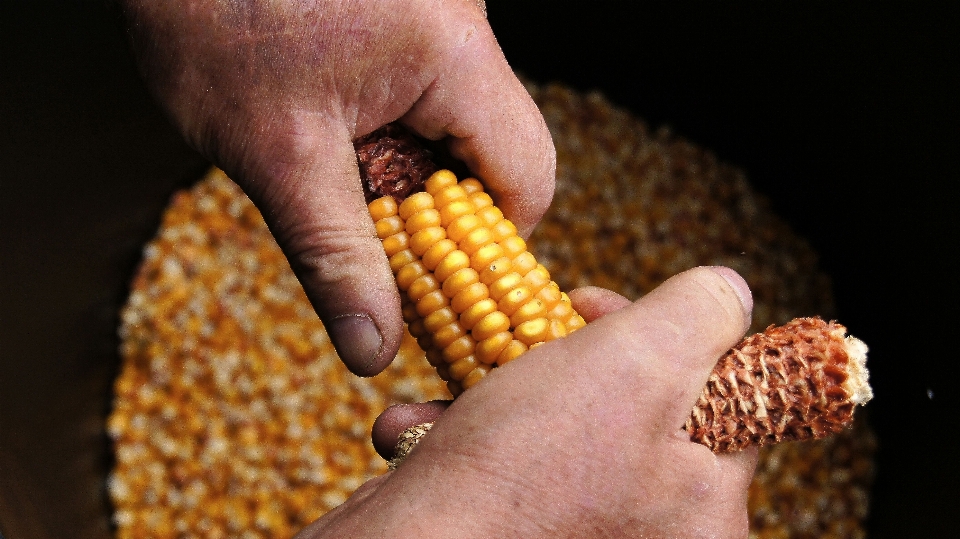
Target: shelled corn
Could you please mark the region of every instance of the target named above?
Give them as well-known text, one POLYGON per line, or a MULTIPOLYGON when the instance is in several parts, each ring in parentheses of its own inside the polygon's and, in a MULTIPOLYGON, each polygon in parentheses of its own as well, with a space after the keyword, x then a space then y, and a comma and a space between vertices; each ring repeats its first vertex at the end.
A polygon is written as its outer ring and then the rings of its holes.
MULTIPOLYGON (((382 376, 358 380, 341 366, 314 312, 255 209, 236 187, 216 171, 190 191, 177 196, 166 213, 159 235, 149 244, 122 317, 123 361, 108 429, 115 442, 117 463, 109 485, 119 537, 286 537, 342 501, 362 481, 386 469, 369 444, 369 429, 378 412, 391 403, 420 401, 449 396, 412 337, 407 337, 398 358, 382 376)), ((565 291, 585 283, 606 286, 635 299, 672 274, 700 264, 724 264, 740 271, 755 294, 755 329, 810 313, 833 314, 829 286, 808 246, 791 233, 749 189, 742 173, 664 130, 652 136, 644 125, 595 95, 584 96, 559 87, 529 87, 543 111, 558 149, 558 186, 554 205, 530 241, 530 249, 565 291)), ((827 440, 806 444, 781 444, 763 451, 749 499, 752 537, 862 537, 871 474, 873 439, 862 423, 827 440)))

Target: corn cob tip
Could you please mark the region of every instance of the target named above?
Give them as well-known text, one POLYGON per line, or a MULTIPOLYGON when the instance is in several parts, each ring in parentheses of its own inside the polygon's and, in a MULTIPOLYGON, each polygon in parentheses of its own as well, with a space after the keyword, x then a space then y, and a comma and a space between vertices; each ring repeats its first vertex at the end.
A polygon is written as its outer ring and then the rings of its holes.
POLYGON ((868 348, 864 342, 850 334, 844 338, 844 347, 847 355, 850 359, 848 371, 849 377, 843 385, 850 395, 850 401, 857 405, 864 405, 873 398, 873 390, 869 383, 869 372, 866 365, 868 348))
POLYGON ((746 338, 718 361, 685 427, 692 439, 718 452, 739 450, 748 446, 822 438, 841 431, 852 423, 855 406, 867 403, 872 396, 866 365, 867 346, 860 340, 846 334, 846 328, 840 324, 813 317, 795 319, 782 326, 770 326, 765 331, 746 338))

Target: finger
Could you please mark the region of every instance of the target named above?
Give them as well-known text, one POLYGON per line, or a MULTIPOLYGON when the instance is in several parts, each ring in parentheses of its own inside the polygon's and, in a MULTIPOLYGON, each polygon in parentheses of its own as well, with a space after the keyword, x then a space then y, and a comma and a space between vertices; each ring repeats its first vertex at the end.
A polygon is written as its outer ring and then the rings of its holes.
POLYGON ((555 149, 545 122, 536 105, 507 63, 486 20, 473 8, 464 12, 437 40, 442 52, 439 60, 441 67, 437 76, 418 101, 401 120, 422 136, 436 140, 448 135, 451 152, 465 163, 488 187, 497 204, 526 238, 548 208, 553 195, 556 163, 555 149))
POLYGON ((396 355, 403 334, 399 295, 385 255, 364 202, 355 155, 348 133, 327 124, 305 126, 295 140, 275 143, 270 154, 256 160, 266 165, 247 168, 255 172, 244 180, 245 188, 257 204, 321 319, 341 359, 352 372, 366 377, 380 372, 396 355))
POLYGON ((380 414, 373 425, 372 434, 373 445, 379 454, 385 459, 389 459, 393 457, 399 437, 404 430, 413 426, 434 421, 449 405, 449 401, 431 401, 426 403, 393 405, 380 414))
POLYGON ((569 294, 574 309, 589 323, 609 313, 630 305, 631 301, 618 293, 598 287, 588 286, 573 290, 569 294))
POLYGON ((581 374, 590 377, 607 386, 603 390, 611 399, 635 401, 639 424, 662 434, 674 435, 688 417, 718 358, 742 337, 748 326, 752 302, 746 285, 736 273, 725 268, 695 268, 672 278, 633 304, 609 314, 569 336, 570 355, 604 359, 577 366, 592 371, 581 374))
POLYGON ((716 460, 718 467, 719 486, 713 500, 717 506, 713 513, 717 515, 725 515, 730 521, 726 523, 726 528, 730 530, 737 530, 729 536, 745 537, 749 527, 748 510, 748 500, 750 488, 758 461, 759 452, 757 447, 752 446, 743 450, 727 454, 717 455, 716 460))

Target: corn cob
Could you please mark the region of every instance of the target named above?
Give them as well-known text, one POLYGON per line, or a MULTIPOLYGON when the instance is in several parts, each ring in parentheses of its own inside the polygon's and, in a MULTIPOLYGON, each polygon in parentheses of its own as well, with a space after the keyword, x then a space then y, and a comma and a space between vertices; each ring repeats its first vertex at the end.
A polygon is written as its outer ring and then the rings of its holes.
MULTIPOLYGON (((409 136, 391 126, 355 143, 368 194, 369 209, 401 292, 403 315, 410 331, 455 396, 476 383, 494 367, 509 362, 533 346, 563 336, 585 324, 543 266, 526 250, 526 244, 476 179, 458 180, 450 170, 440 170, 421 180, 431 170, 424 153, 409 136), (414 193, 421 181, 425 190, 414 193)), ((852 421, 854 407, 872 398, 865 366, 866 347, 860 340, 845 336, 845 327, 816 318, 802 318, 747 338, 719 360, 685 427, 692 439, 720 452, 789 440, 819 439, 841 430, 852 421)), ((416 438, 404 437, 402 453, 410 452, 426 427, 418 426, 416 438)))
POLYGON ((759 446, 781 442, 820 439, 840 431, 852 423, 855 406, 864 404, 873 397, 865 364, 867 348, 862 341, 846 334, 845 326, 814 317, 795 319, 781 327, 770 326, 765 331, 746 338, 728 352, 718 361, 685 427, 692 439, 718 452, 739 450, 751 445, 759 446))
POLYGON ((410 332, 425 351, 428 359, 455 395, 475 384, 494 367, 507 363, 532 347, 562 336, 585 325, 585 321, 573 310, 569 297, 551 280, 548 270, 537 262, 511 222, 506 219, 477 180, 470 178, 460 181, 447 169, 432 174, 424 183, 425 190, 411 195, 399 203, 390 195, 370 201, 369 210, 402 294, 402 312, 410 332))

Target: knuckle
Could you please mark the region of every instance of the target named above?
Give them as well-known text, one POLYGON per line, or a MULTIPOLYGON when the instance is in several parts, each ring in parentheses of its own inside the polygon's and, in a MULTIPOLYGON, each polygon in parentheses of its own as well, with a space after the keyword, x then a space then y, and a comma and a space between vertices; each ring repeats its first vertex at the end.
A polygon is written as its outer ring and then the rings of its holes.
POLYGON ((290 227, 282 233, 284 248, 295 272, 315 286, 321 286, 342 282, 345 278, 359 275, 362 266, 367 266, 379 253, 382 258, 376 238, 357 228, 345 227, 331 227, 327 225, 316 225, 298 224, 290 227))

